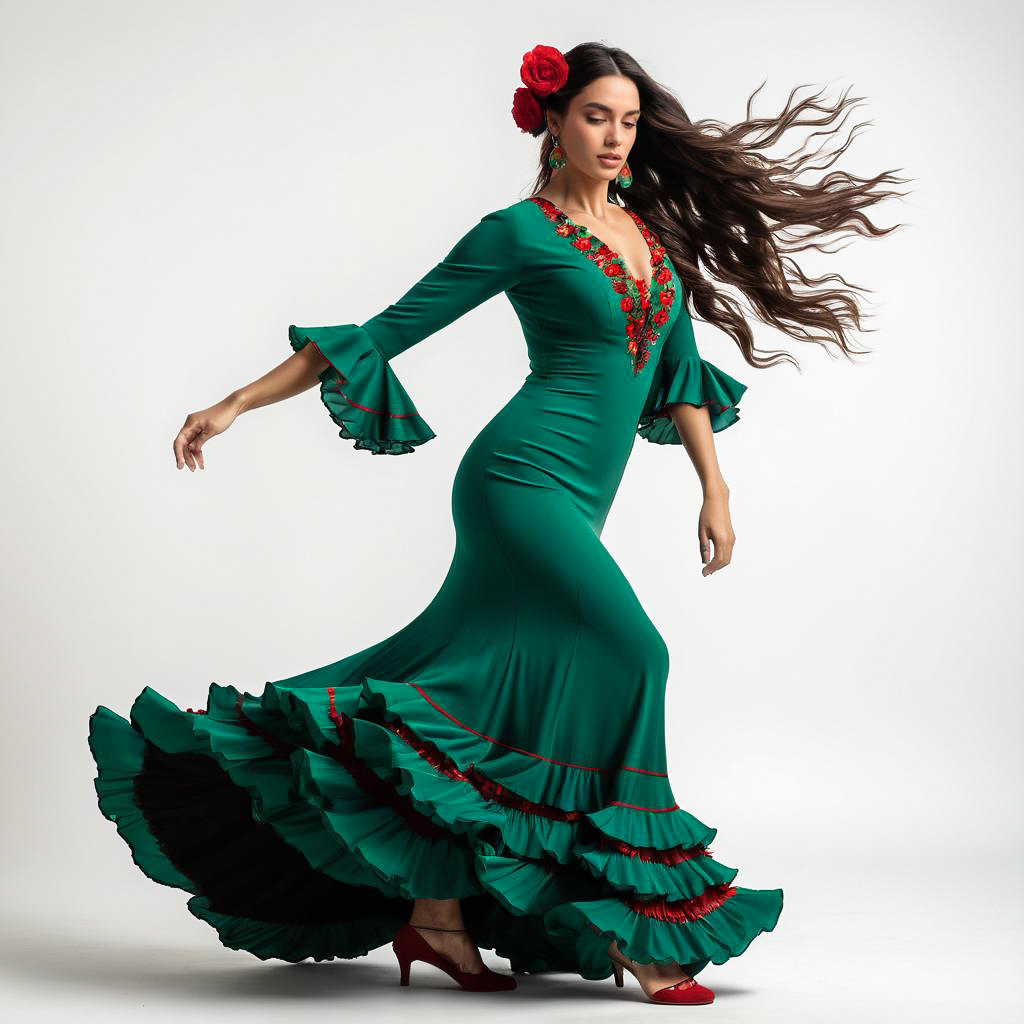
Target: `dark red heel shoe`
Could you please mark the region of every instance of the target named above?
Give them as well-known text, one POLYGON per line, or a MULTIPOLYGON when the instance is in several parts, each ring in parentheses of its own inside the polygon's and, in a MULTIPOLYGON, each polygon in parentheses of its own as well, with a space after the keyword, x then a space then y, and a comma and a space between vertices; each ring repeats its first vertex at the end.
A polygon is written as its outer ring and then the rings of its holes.
MULTIPOLYGON (((411 963, 417 959, 437 967, 449 975, 464 989, 472 991, 497 991, 514 989, 518 986, 515 978, 492 971, 485 965, 482 971, 475 973, 462 971, 450 959, 436 951, 417 931, 417 927, 407 923, 395 935, 392 946, 400 965, 400 985, 409 985, 411 963)), ((465 929, 448 929, 431 927, 427 930, 446 931, 465 931, 465 929)))

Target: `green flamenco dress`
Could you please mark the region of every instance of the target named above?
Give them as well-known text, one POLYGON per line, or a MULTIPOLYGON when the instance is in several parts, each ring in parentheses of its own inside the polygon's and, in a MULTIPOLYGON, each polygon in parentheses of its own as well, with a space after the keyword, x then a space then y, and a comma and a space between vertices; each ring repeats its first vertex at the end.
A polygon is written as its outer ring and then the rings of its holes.
POLYGON ((404 296, 364 324, 289 329, 292 349, 314 345, 330 364, 320 375, 320 396, 341 436, 374 454, 405 455, 434 436, 388 362, 499 292, 506 293, 521 322, 531 362, 528 379, 469 446, 454 479, 452 505, 458 543, 441 588, 420 615, 392 635, 329 665, 266 684, 261 696, 212 683, 205 708, 184 710, 148 686, 137 696, 127 720, 101 705, 89 719, 99 807, 129 846, 135 863, 153 880, 189 892, 188 910, 214 927, 225 947, 292 962, 358 957, 390 941, 419 897, 460 898, 470 937, 523 972, 562 971, 597 980, 610 976, 609 941, 639 963, 676 961, 692 974, 741 954, 758 934, 775 928, 784 893, 734 886, 736 870, 712 858, 714 830, 677 804, 667 774, 664 706, 669 650, 599 537, 635 440, 681 445, 667 408, 674 402, 708 406, 715 432, 734 424, 744 385, 700 358, 676 273, 656 234, 630 211, 650 248, 652 280, 633 278, 621 257, 544 197, 535 196, 486 215, 404 296))

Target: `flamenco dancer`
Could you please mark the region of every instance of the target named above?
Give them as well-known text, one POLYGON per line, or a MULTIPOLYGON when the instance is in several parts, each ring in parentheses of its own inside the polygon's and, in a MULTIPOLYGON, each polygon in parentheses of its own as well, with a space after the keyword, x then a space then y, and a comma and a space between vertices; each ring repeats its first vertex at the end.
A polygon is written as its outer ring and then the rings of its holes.
MULTIPOLYGON (((314 388, 341 437, 373 455, 408 455, 436 436, 390 365, 394 358, 502 291, 519 317, 530 360, 529 376, 468 447, 453 482, 452 505, 457 541, 447 577, 421 613, 398 631, 330 664, 266 684, 260 695, 212 683, 205 707, 183 709, 147 685, 125 718, 100 705, 89 719, 99 805, 149 878, 192 894, 186 905, 229 948, 287 962, 355 958, 391 941, 405 985, 413 962, 435 965, 469 991, 515 989, 515 974, 568 971, 593 981, 630 972, 653 1003, 700 1004, 715 998, 695 975, 738 955, 780 919, 783 891, 736 886, 736 871, 711 855, 715 830, 677 802, 667 771, 664 704, 670 651, 600 538, 635 440, 684 448, 703 489, 697 528, 702 576, 729 565, 735 538, 713 434, 735 424, 745 386, 700 356, 690 310, 729 334, 753 368, 793 358, 786 352, 759 353, 733 289, 748 300, 755 316, 798 339, 854 353, 847 334, 862 323, 856 288, 837 275, 809 278, 791 255, 852 235, 886 235, 862 212, 905 180, 886 172, 866 180, 834 169, 810 183, 798 179, 831 164, 815 165, 823 150, 770 158, 762 152, 795 126, 814 125, 829 139, 853 99, 789 98, 779 116, 738 122, 691 121, 678 100, 623 50, 586 42, 565 53, 541 44, 525 54, 511 112, 520 131, 542 139, 539 174, 530 196, 485 214, 404 296, 362 324, 288 328, 292 352, 278 367, 186 420, 173 445, 178 468, 204 469, 204 445, 245 413, 314 388), (508 960, 513 974, 489 970, 479 954, 483 947, 508 960)), ((692 678, 682 649, 674 653, 673 681, 704 705, 714 682, 692 678)))

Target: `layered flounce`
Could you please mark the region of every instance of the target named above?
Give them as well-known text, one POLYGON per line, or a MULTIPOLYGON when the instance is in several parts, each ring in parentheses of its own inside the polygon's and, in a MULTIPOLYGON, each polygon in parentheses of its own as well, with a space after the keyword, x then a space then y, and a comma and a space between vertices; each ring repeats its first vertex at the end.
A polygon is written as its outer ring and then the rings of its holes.
POLYGON ((436 436, 420 415, 388 362, 375 346, 367 331, 358 325, 348 324, 339 326, 307 328, 289 327, 289 338, 292 348, 297 351, 312 343, 330 364, 319 376, 321 398, 342 438, 354 440, 356 449, 367 449, 374 454, 405 454, 436 436))
POLYGON ((709 406, 712 431, 716 432, 724 429, 739 419, 738 402, 748 387, 698 356, 670 357, 666 352, 656 368, 656 375, 639 420, 637 431, 646 440, 660 444, 681 444, 681 440, 666 407, 672 403, 684 403, 709 406))
POLYGON ((357 957, 391 940, 418 897, 461 898, 464 918, 475 943, 508 959, 515 971, 569 971, 594 980, 609 977, 608 943, 615 937, 622 951, 638 962, 677 962, 692 974, 742 953, 757 934, 773 930, 782 908, 783 890, 752 890, 733 885, 737 871, 713 859, 708 845, 716 832, 674 804, 665 778, 638 774, 612 797, 602 772, 546 760, 483 738, 440 711, 416 685, 363 677, 358 684, 314 689, 267 683, 261 698, 214 683, 205 710, 181 709, 148 686, 133 703, 129 721, 100 706, 90 719, 90 746, 99 769, 96 785, 101 813, 114 822, 137 864, 152 880, 190 892, 188 910, 214 927, 225 947, 292 962, 357 957))

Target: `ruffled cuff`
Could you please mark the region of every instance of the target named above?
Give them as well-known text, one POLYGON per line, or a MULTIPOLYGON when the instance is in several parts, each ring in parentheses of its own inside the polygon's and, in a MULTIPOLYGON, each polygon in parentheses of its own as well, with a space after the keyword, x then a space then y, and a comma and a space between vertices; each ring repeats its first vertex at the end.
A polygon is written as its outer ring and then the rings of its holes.
POLYGON ((739 419, 738 401, 746 390, 746 386, 708 362, 696 356, 689 356, 681 359, 663 359, 657 370, 658 374, 640 417, 637 432, 649 442, 661 444, 681 444, 681 440, 666 405, 679 402, 708 406, 713 433, 724 429, 739 419))
POLYGON ((367 331, 358 325, 347 324, 337 326, 308 328, 288 327, 291 347, 297 352, 311 342, 330 364, 319 376, 321 398, 342 438, 354 440, 356 449, 367 449, 373 454, 404 454, 436 436, 419 414, 388 362, 374 345, 367 331))

